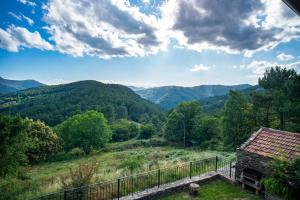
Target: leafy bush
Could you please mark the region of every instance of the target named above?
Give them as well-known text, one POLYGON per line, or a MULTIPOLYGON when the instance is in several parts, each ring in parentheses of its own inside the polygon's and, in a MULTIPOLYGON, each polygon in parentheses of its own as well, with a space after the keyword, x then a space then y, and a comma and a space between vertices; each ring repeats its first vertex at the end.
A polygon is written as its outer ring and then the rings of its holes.
POLYGON ((57 131, 64 141, 64 147, 67 151, 73 148, 78 147, 82 148, 86 153, 90 153, 91 149, 98 149, 103 147, 111 138, 111 131, 106 119, 102 113, 94 111, 89 111, 83 114, 79 114, 69 118, 61 124, 56 128, 57 131))
POLYGON ((24 197, 20 194, 22 194, 27 191, 35 192, 38 187, 38 185, 34 182, 31 181, 18 179, 17 177, 13 176, 8 176, 6 177, 0 181, 0 199, 7 200, 13 200, 20 199, 24 199, 24 197))
POLYGON ((68 152, 68 157, 71 158, 76 158, 81 157, 85 155, 85 152, 80 148, 77 147, 72 149, 68 152))
POLYGON ((26 152, 29 146, 28 138, 26 132, 28 127, 24 121, 19 117, 15 117, 0 115, 0 176, 4 176, 10 173, 16 173, 19 167, 27 163, 27 159, 26 152))
POLYGON ((39 120, 35 121, 31 119, 25 119, 26 123, 27 121, 28 127, 27 133, 30 143, 30 147, 27 151, 27 155, 30 163, 36 163, 47 160, 51 157, 55 156, 62 148, 63 142, 51 128, 39 120))
POLYGON ((149 124, 145 125, 144 124, 141 128, 139 136, 142 139, 148 139, 152 137, 154 135, 155 131, 155 127, 153 125, 149 124))
POLYGON ((140 156, 130 156, 128 157, 123 160, 119 166, 119 168, 126 170, 128 170, 131 174, 138 169, 140 169, 142 166, 143 162, 140 156))
POLYGON ((122 119, 114 122, 111 127, 112 129, 112 140, 117 142, 118 141, 126 141, 133 138, 137 136, 139 132, 139 128, 137 124, 137 123, 123 119, 122 119))
POLYGON ((75 170, 70 168, 70 172, 69 175, 63 176, 60 177, 62 184, 64 189, 81 187, 92 183, 92 179, 96 174, 98 170, 99 166, 99 164, 96 160, 91 163, 87 164, 85 164, 81 163, 75 170))
POLYGON ((293 199, 291 198, 299 199, 299 195, 298 191, 300 190, 300 158, 297 158, 291 161, 283 159, 275 159, 270 162, 268 166, 269 175, 265 178, 263 183, 266 189, 266 191, 274 195, 280 196, 285 198, 286 199, 293 199))

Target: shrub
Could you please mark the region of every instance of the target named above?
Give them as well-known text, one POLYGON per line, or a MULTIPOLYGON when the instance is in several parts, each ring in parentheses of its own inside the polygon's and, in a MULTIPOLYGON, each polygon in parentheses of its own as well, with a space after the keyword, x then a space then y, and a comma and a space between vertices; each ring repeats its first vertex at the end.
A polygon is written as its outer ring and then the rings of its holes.
POLYGON ((27 159, 26 152, 29 147, 28 138, 26 132, 28 127, 26 123, 19 117, 15 117, 0 115, 0 176, 4 177, 5 175, 10 174, 15 174, 20 166, 27 164, 27 159))
POLYGON ((68 152, 68 157, 71 158, 76 158, 81 157, 85 155, 85 153, 81 148, 77 147, 72 149, 68 152))
POLYGON ((139 137, 142 139, 148 139, 152 137, 154 135, 155 131, 155 127, 153 125, 147 124, 148 125, 143 125, 141 128, 139 137))
POLYGON ((46 125, 42 122, 38 120, 36 121, 31 120, 33 119, 25 119, 28 124, 28 128, 27 133, 30 143, 30 147, 27 151, 27 155, 30 163, 39 163, 37 162, 45 161, 57 154, 62 148, 63 143, 61 139, 57 135, 50 127, 46 125))
POLYGON ((118 167, 121 168, 125 170, 128 170, 131 174, 136 170, 141 168, 142 166, 142 162, 143 164, 141 157, 139 156, 132 156, 125 158, 118 167))
POLYGON ((112 129, 112 140, 115 141, 126 141, 133 138, 137 136, 139 132, 139 128, 137 124, 137 123, 122 119, 123 120, 118 120, 113 123, 111 127, 112 129))
POLYGON ((276 195, 284 198, 285 199, 299 199, 299 193, 296 192, 300 190, 300 158, 297 158, 293 160, 292 161, 283 159, 275 159, 270 162, 268 166, 269 175, 265 178, 263 183, 266 189, 266 191, 274 195, 276 195))
POLYGON ((98 170, 99 166, 99 164, 95 159, 92 163, 86 164, 82 164, 84 163, 79 164, 78 168, 74 169, 70 169, 69 175, 59 177, 62 183, 64 189, 75 188, 90 184, 91 184, 92 180, 92 179, 96 174, 98 170))
POLYGON ((64 147, 66 151, 68 151, 75 147, 79 147, 83 149, 87 155, 93 149, 98 149, 103 147, 111 138, 111 131, 106 119, 102 113, 94 111, 88 111, 87 113, 81 114, 76 115, 69 118, 61 124, 56 127, 57 131, 64 141, 64 147))
POLYGON ((21 194, 30 190, 32 192, 36 191, 38 187, 36 183, 31 181, 18 179, 17 177, 13 176, 7 176, 0 181, 0 199, 7 200, 13 200, 20 199, 24 199, 24 198, 21 194))

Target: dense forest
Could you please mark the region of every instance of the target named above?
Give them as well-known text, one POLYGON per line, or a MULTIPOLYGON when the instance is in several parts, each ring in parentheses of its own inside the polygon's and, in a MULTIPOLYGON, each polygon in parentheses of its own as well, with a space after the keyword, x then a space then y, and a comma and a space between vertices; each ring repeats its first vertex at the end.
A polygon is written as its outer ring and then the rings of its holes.
MULTIPOLYGON (((217 104, 213 100, 212 107, 215 112, 204 112, 203 107, 207 106, 208 102, 203 105, 197 101, 185 101, 169 111, 164 111, 157 106, 140 97, 127 87, 119 85, 104 84, 94 81, 85 81, 55 86, 46 86, 22 91, 1 97, 0 134, 0 176, 10 181, 1 183, 3 188, 8 191, 14 191, 13 185, 18 184, 19 179, 23 180, 23 167, 40 163, 71 159, 107 150, 108 143, 135 140, 155 139, 159 142, 150 145, 176 145, 185 148, 192 147, 204 150, 208 149, 232 152, 244 142, 255 131, 263 126, 296 132, 300 132, 300 76, 295 70, 278 67, 267 69, 262 78, 258 80, 258 86, 252 87, 242 91, 231 90, 228 95, 216 97, 217 104)), ((132 160, 132 165, 139 164, 138 160, 132 160)))
POLYGON ((33 119, 39 119, 51 126, 57 125, 67 119, 68 117, 85 112, 89 110, 95 110, 103 113, 109 122, 116 120, 114 119, 126 118, 137 122, 146 121, 162 117, 163 111, 157 106, 141 98, 131 90, 125 86, 114 84, 105 84, 95 81, 81 81, 68 84, 53 86, 45 86, 21 91, 11 94, 4 95, 0 99, 1 103, 0 110, 1 113, 11 114, 15 114, 17 113, 24 117, 29 117, 33 119))

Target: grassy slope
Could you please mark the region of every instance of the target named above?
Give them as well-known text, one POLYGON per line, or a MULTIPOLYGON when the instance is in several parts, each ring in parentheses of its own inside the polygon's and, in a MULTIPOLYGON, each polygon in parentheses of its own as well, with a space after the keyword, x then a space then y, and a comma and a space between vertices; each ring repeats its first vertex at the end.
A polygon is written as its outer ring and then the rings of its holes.
POLYGON ((162 199, 163 200, 195 200, 199 199, 204 200, 236 200, 240 199, 247 200, 260 200, 264 199, 257 195, 251 193, 247 191, 243 191, 240 186, 232 185, 223 181, 213 181, 201 186, 200 187, 200 193, 198 197, 191 197, 187 192, 183 192, 168 196, 162 199))
POLYGON ((141 158, 140 162, 143 162, 143 167, 134 172, 135 173, 144 171, 148 169, 148 163, 155 160, 159 162, 159 168, 171 166, 185 162, 206 158, 214 156, 231 157, 235 155, 231 153, 223 153, 211 151, 204 151, 188 149, 185 150, 173 147, 145 147, 147 148, 137 147, 129 150, 109 152, 97 153, 91 156, 87 156, 79 159, 59 162, 47 163, 27 168, 26 171, 31 180, 39 185, 38 193, 33 194, 30 190, 26 196, 34 196, 56 191, 61 188, 59 176, 69 173, 69 169, 77 167, 81 163, 89 163, 96 159, 100 164, 100 169, 95 181, 103 181, 130 174, 129 172, 120 168, 120 165, 125 158, 140 156, 141 158))

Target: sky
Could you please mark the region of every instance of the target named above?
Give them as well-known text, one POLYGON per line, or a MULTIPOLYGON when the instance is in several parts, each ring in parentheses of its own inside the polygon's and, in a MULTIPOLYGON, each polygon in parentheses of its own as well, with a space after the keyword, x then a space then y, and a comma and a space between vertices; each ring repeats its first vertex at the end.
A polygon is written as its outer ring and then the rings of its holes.
POLYGON ((300 73, 300 18, 280 0, 234 0, 228 1, 216 0, 42 0, 1 0, 0 5, 0 77, 17 80, 32 79, 48 84, 59 84, 82 80, 96 80, 109 83, 116 83, 135 86, 150 87, 166 85, 192 86, 206 84, 219 84, 230 85, 247 83, 255 84, 267 68, 278 65, 294 69, 300 73))

